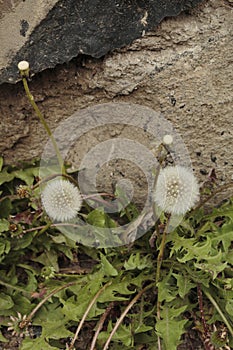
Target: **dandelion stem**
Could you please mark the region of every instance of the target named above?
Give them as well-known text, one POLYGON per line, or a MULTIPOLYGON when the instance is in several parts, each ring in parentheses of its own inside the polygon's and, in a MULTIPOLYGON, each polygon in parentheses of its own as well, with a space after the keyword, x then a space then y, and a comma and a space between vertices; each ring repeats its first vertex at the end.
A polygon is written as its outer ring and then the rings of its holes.
POLYGON ((170 222, 170 220, 171 216, 169 216, 165 227, 163 231, 161 243, 159 249, 159 253, 157 257, 157 261, 156 278, 156 286, 159 281, 160 277, 160 272, 163 258, 165 246, 166 244, 166 240, 167 230, 169 226, 170 222))
POLYGON ((69 346, 68 345, 68 350, 72 350, 74 346, 76 340, 84 322, 89 312, 96 301, 101 293, 113 282, 108 282, 99 290, 91 301, 86 310, 80 322, 73 339, 72 340, 69 346))
POLYGON ((40 110, 35 102, 34 98, 30 91, 27 81, 26 77, 24 76, 22 76, 23 85, 27 96, 29 101, 36 113, 41 123, 45 129, 48 135, 51 140, 55 150, 62 173, 66 174, 65 173, 64 163, 58 147, 55 139, 45 119, 40 110))
POLYGON ((73 182, 78 188, 77 183, 73 177, 65 173, 55 173, 57 174, 53 174, 46 177, 39 181, 34 185, 30 188, 33 190, 34 190, 42 184, 42 183, 47 182, 57 177, 64 177, 71 181, 72 182, 73 182))
POLYGON ((28 325, 35 314, 41 307, 44 303, 54 295, 64 289, 68 288, 68 287, 76 284, 78 282, 76 281, 74 282, 70 282, 64 285, 57 288, 50 293, 35 307, 27 317, 27 318, 20 323, 20 328, 22 328, 22 329, 28 325))
POLYGON ((48 230, 51 225, 50 221, 48 224, 41 228, 39 232, 38 231, 38 236, 43 234, 43 233, 47 231, 47 228, 48 230))
MULTIPOLYGON (((165 158, 163 154, 162 156, 162 152, 164 149, 164 145, 162 144, 160 144, 158 148, 158 157, 159 163, 156 169, 155 170, 155 176, 153 186, 153 192, 155 192, 158 178, 161 168, 163 162, 165 158)), ((153 205, 152 203, 154 218, 156 218, 156 204, 154 200, 153 201, 153 205)), ((167 156, 167 153, 166 154, 167 156)))
MULTIPOLYGON (((165 227, 163 231, 161 243, 159 249, 159 253, 157 257, 157 261, 156 278, 156 286, 158 286, 158 283, 160 279, 160 274, 163 258, 166 241, 167 230, 169 226, 171 215, 170 215, 167 220, 166 226, 165 227)), ((159 298, 159 294, 158 292, 157 299, 157 319, 160 320, 160 305, 159 298)), ((158 334, 158 350, 161 350, 161 340, 158 334)))
POLYGON ((233 329, 225 316, 220 307, 209 291, 204 287, 202 285, 202 290, 206 296, 210 301, 213 305, 221 317, 223 321, 227 327, 232 337, 233 335, 233 329))
POLYGON ((96 343, 98 336, 100 332, 103 327, 105 321, 108 316, 114 305, 114 301, 113 303, 112 301, 106 309, 104 313, 101 317, 98 323, 98 325, 93 338, 92 341, 91 345, 90 350, 94 350, 95 348, 96 343))
POLYGON ((107 350, 114 335, 118 328, 122 322, 124 318, 127 314, 128 312, 137 301, 143 294, 145 292, 149 289, 153 287, 154 285, 154 283, 152 283, 144 288, 133 298, 124 311, 121 315, 119 319, 117 321, 108 338, 104 346, 103 350, 107 350))

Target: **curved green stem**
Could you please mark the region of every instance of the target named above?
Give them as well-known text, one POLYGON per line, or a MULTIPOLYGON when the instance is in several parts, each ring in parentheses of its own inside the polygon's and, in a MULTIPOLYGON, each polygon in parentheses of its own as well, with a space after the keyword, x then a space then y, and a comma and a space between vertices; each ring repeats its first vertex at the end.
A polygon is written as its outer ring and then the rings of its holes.
POLYGON ((51 292, 42 300, 39 303, 31 312, 26 318, 26 319, 21 322, 20 324, 20 328, 22 328, 22 329, 28 325, 36 313, 42 306, 46 301, 47 301, 53 296, 62 290, 74 285, 77 284, 77 281, 73 282, 70 282, 64 285, 57 288, 51 292))
POLYGON ((75 342, 78 337, 80 331, 83 325, 86 318, 92 307, 95 303, 99 296, 112 282, 111 281, 107 283, 99 290, 91 301, 86 310, 80 322, 73 339, 72 340, 69 346, 68 345, 68 350, 72 350, 74 347, 75 342))
POLYGON ((22 79, 24 88, 29 101, 36 113, 41 123, 45 129, 48 135, 51 140, 53 145, 58 159, 59 165, 61 169, 61 171, 64 175, 66 173, 65 171, 64 162, 61 155, 55 139, 46 121, 38 107, 34 100, 34 98, 30 91, 27 81, 26 77, 23 77, 22 79))
POLYGON ((233 337, 233 329, 225 316, 221 309, 216 301, 210 293, 211 292, 207 291, 202 285, 202 290, 206 296, 210 301, 213 305, 221 317, 223 321, 227 327, 232 337, 233 337))
MULTIPOLYGON (((165 227, 163 231, 161 243, 159 249, 159 253, 157 257, 157 261, 156 278, 156 285, 158 288, 158 283, 160 279, 160 273, 163 259, 164 251, 166 243, 167 230, 169 226, 171 216, 169 216, 165 227)), ((159 297, 159 293, 158 291, 157 302, 157 319, 160 320, 160 306, 159 297)), ((158 337, 158 350, 161 350, 161 340, 159 334, 158 337)))
POLYGON ((112 301, 106 309, 104 313, 101 317, 97 325, 97 327, 93 338, 92 341, 91 345, 90 350, 95 350, 96 348, 96 344, 98 336, 100 332, 104 325, 104 323, 109 314, 112 309, 114 305, 114 301, 113 303, 112 301))
POLYGON ((133 298, 124 311, 118 319, 107 340, 104 346, 103 350, 107 350, 109 347, 111 340, 118 328, 129 311, 132 307, 143 294, 144 293, 155 285, 154 284, 153 282, 152 284, 150 284, 144 288, 133 298))
POLYGON ((157 261, 156 278, 156 285, 158 284, 160 277, 160 272, 163 258, 164 252, 165 247, 166 243, 167 230, 169 226, 171 216, 170 215, 167 221, 166 225, 163 231, 161 243, 159 249, 159 253, 157 257, 157 261))

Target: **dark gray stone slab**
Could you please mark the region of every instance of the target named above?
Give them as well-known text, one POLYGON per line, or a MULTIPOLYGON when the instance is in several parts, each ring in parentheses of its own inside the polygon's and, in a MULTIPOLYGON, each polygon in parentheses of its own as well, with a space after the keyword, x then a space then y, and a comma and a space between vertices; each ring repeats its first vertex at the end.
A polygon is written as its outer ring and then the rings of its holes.
POLYGON ((68 61, 80 54, 83 54, 98 58, 104 55, 113 49, 123 47, 153 28, 165 17, 178 15, 181 11, 186 10, 201 2, 203 0, 87 0, 59 0, 51 9, 28 36, 27 32, 30 28, 30 22, 21 15, 19 26, 19 34, 26 39, 23 45, 6 62, 1 68, 0 73, 0 83, 7 82, 13 83, 20 79, 17 68, 18 62, 22 60, 29 60, 32 73, 36 73, 43 70, 68 61))

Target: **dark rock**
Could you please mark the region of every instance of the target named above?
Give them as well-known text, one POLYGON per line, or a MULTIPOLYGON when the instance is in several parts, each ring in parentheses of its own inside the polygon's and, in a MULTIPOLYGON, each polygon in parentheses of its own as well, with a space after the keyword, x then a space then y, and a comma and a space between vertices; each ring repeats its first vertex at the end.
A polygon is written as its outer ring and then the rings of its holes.
POLYGON ((122 47, 129 44, 134 40, 153 28, 166 16, 177 16, 181 11, 186 10, 201 2, 203 0, 94 0, 60 0, 54 4, 45 17, 40 18, 40 22, 29 35, 26 34, 31 24, 22 16, 19 25, 19 34, 27 39, 19 49, 0 69, 0 83, 7 82, 15 83, 19 78, 17 67, 18 62, 22 60, 29 60, 32 73, 36 73, 43 70, 68 61, 79 54, 83 54, 98 58, 104 55, 113 49, 122 47))

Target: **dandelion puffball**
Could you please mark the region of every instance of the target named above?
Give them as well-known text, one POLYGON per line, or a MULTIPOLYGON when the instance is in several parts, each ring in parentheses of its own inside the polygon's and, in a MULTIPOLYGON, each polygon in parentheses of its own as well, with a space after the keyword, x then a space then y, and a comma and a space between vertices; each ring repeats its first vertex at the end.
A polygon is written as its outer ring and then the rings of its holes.
POLYGON ((29 69, 29 63, 26 61, 20 61, 18 64, 18 69, 21 71, 25 71, 29 69))
POLYGON ((163 139, 163 143, 167 145, 171 145, 173 143, 173 139, 172 135, 167 134, 165 135, 164 135, 163 139))
POLYGON ((158 177, 154 197, 155 202, 160 209, 167 213, 179 215, 182 215, 192 208, 199 198, 199 187, 196 179, 193 173, 190 169, 183 166, 173 166, 167 167, 161 170, 158 177))
POLYGON ((60 179, 56 179, 47 183, 47 184, 41 195, 42 203, 46 212, 50 218, 56 221, 64 222, 72 219, 76 217, 77 213, 81 208, 82 202, 82 198, 80 193, 78 189, 75 185, 68 181, 60 179))

